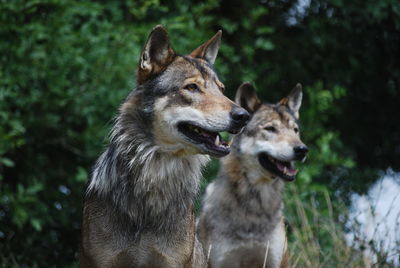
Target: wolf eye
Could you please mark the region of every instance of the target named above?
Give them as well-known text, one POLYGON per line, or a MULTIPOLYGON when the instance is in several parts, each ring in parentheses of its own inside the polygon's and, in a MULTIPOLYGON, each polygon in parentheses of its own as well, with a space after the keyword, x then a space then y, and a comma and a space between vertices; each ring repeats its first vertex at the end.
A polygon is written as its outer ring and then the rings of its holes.
POLYGON ((294 132, 297 133, 299 132, 299 130, 296 126, 296 128, 294 128, 294 132))
POLYGON ((271 126, 268 126, 264 128, 266 130, 272 132, 276 132, 277 131, 275 127, 271 126))
POLYGON ((199 90, 198 86, 196 84, 192 83, 193 84, 189 84, 184 87, 184 89, 191 91, 195 91, 199 90))

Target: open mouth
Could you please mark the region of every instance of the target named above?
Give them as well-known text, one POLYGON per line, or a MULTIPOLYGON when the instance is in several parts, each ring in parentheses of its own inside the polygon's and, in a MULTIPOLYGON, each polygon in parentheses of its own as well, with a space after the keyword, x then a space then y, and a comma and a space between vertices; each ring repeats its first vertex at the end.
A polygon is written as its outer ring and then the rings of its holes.
MULTIPOLYGON (((227 142, 222 139, 220 134, 217 132, 210 131, 193 124, 185 122, 178 124, 178 130, 183 134, 193 143, 198 145, 207 153, 213 156, 220 157, 227 155, 230 151, 230 142, 227 142)), ((237 134, 236 130, 234 134, 237 134)), ((234 131, 229 131, 232 133, 234 131)))
POLYGON ((258 156, 259 163, 260 163, 262 167, 269 171, 273 174, 287 181, 291 181, 295 180, 295 177, 298 171, 294 166, 293 161, 285 162, 272 157, 269 155, 265 153, 260 153, 258 156))

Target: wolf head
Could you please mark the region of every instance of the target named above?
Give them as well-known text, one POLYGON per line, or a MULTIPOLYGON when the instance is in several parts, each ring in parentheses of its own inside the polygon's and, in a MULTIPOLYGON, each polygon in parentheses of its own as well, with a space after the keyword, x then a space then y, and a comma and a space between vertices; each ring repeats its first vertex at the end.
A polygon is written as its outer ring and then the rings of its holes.
POLYGON ((151 131, 149 132, 157 146, 163 150, 179 155, 196 154, 207 154, 219 157, 228 154, 230 150, 229 145, 221 139, 219 132, 226 131, 232 133, 238 133, 247 122, 249 118, 248 112, 223 95, 224 85, 218 78, 213 66, 220 45, 221 31, 217 32, 212 38, 200 46, 188 55, 179 55, 175 53, 170 44, 167 32, 163 26, 156 26, 150 34, 141 55, 137 72, 138 89, 140 96, 130 98, 121 109, 122 113, 131 114, 132 102, 138 103, 144 117, 151 122, 151 131))
POLYGON ((244 83, 239 88, 236 94, 235 100, 251 114, 251 118, 243 132, 235 141, 235 148, 247 167, 259 177, 274 179, 278 177, 287 181, 294 181, 297 171, 294 167, 294 161, 304 161, 308 150, 307 146, 301 141, 298 122, 299 118, 299 111, 302 100, 302 87, 298 83, 289 95, 281 100, 276 104, 263 104, 258 97, 253 86, 248 83, 244 83))

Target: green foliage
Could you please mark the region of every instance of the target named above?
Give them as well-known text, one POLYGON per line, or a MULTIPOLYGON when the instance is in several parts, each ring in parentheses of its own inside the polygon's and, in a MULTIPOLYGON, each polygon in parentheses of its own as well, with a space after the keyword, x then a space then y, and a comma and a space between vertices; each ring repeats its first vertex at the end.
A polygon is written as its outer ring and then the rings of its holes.
POLYGON ((363 257, 362 251, 351 248, 347 245, 342 227, 345 217, 340 220, 335 217, 339 210, 342 214, 346 214, 347 210, 343 203, 337 201, 333 204, 326 189, 318 189, 311 196, 305 197, 301 192, 306 188, 293 185, 289 185, 286 190, 286 218, 289 223, 288 227, 289 237, 288 245, 290 254, 290 267, 322 267, 326 268, 331 267, 369 267, 363 257), (326 208, 321 210, 322 207, 326 208))
POLYGON ((305 98, 301 114, 302 130, 302 134, 306 143, 311 145, 310 151, 306 163, 301 166, 301 172, 298 177, 300 184, 309 186, 313 178, 318 178, 319 182, 324 180, 319 179, 327 174, 327 169, 332 169, 334 173, 338 173, 338 169, 348 169, 354 167, 354 161, 347 157, 344 157, 341 151, 343 146, 340 141, 340 135, 336 130, 332 130, 326 127, 329 123, 331 117, 335 110, 335 106, 338 100, 345 97, 346 91, 341 87, 337 86, 331 90, 324 89, 322 82, 318 81, 313 85, 304 87, 304 94, 305 98))
MULTIPOLYGON (((304 139, 311 148, 309 159, 302 166, 297 185, 301 190, 301 198, 309 197, 311 192, 326 191, 331 182, 339 181, 350 171, 354 172, 355 163, 365 168, 375 168, 373 160, 379 159, 379 168, 393 158, 393 165, 399 165, 399 150, 392 150, 400 131, 395 120, 386 121, 387 114, 393 115, 397 110, 400 69, 398 60, 399 56, 400 4, 392 0, 361 4, 338 1, 312 1, 303 14, 296 12, 296 1, 264 1, 258 2, 233 0, 177 1, 142 0, 138 1, 15 0, 0 2, 0 267, 74 267, 79 242, 82 201, 85 185, 94 161, 106 144, 106 137, 119 104, 135 85, 135 70, 140 51, 151 28, 158 24, 164 24, 168 28, 175 51, 186 54, 214 34, 219 29, 223 29, 223 40, 216 67, 227 89, 227 95, 233 97, 237 85, 247 80, 255 83, 263 100, 273 102, 284 96, 299 81, 305 86, 304 102, 301 112, 304 139), (375 133, 369 132, 372 121, 375 133)), ((203 186, 214 177, 218 169, 218 162, 214 160, 205 174, 206 179, 203 186)), ((360 180, 354 186, 366 185, 360 180)))

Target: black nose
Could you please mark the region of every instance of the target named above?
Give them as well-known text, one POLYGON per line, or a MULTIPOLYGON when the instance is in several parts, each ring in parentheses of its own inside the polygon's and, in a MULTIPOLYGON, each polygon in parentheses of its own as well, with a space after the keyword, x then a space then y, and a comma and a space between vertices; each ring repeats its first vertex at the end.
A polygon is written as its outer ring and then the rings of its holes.
POLYGON ((293 148, 296 158, 301 160, 302 159, 304 158, 309 150, 307 146, 303 145, 299 146, 296 146, 293 148))
POLYGON ((249 113, 244 109, 240 107, 236 106, 238 107, 233 107, 232 111, 230 113, 231 117, 235 124, 241 127, 243 127, 248 121, 250 117, 249 113))

